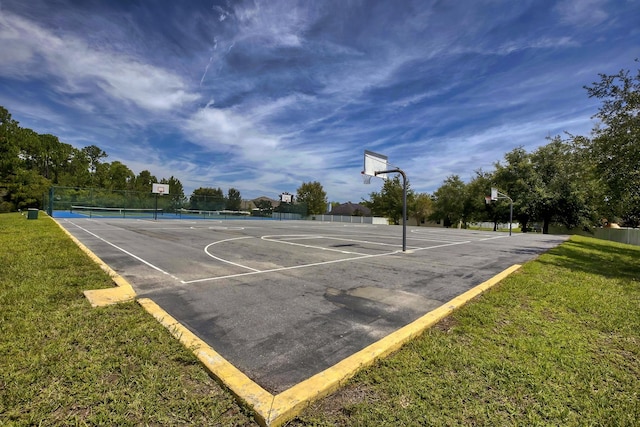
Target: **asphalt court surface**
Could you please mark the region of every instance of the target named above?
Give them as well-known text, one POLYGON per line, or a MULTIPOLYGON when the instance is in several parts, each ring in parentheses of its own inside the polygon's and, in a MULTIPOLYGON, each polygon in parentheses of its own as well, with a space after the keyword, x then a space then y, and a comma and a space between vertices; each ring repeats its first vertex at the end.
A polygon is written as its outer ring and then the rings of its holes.
POLYGON ((276 394, 322 371, 515 264, 522 264, 566 240, 567 236, 486 232, 423 227, 407 227, 407 253, 402 253, 402 227, 305 221, 205 220, 57 219, 59 223, 132 285, 138 297, 151 299, 264 389, 276 394))

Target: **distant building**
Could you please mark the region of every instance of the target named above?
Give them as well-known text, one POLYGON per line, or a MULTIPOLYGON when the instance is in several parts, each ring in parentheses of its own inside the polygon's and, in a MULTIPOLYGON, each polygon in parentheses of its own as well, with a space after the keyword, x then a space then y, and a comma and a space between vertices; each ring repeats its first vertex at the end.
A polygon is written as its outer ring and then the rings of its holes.
POLYGON ((333 215, 356 216, 371 216, 371 210, 365 206, 359 204, 355 204, 351 202, 349 202, 333 207, 332 210, 327 214, 333 215))

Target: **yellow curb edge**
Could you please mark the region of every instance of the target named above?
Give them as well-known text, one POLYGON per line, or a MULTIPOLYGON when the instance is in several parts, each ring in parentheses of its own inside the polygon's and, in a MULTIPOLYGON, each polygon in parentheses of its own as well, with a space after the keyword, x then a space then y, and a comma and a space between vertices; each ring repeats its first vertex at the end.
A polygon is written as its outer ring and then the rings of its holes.
POLYGON ((195 355, 205 367, 212 373, 214 377, 230 390, 235 396, 246 404, 256 413, 258 422, 264 426, 269 426, 267 419, 275 397, 253 381, 170 315, 149 298, 141 298, 137 302, 172 334, 175 338, 195 355))
POLYGON ((492 287, 506 277, 519 269, 521 265, 515 264, 495 276, 453 299, 404 327, 396 331, 321 372, 277 395, 267 421, 267 426, 280 426, 297 415, 313 401, 332 393, 363 368, 372 365, 376 360, 384 357, 397 350, 403 345, 420 334, 469 301, 492 287))
POLYGON ((117 286, 116 288, 112 288, 93 290, 87 290, 83 292, 85 296, 93 307, 97 307, 131 301, 135 300, 136 294, 133 288, 128 281, 118 274, 67 230, 57 221, 51 217, 47 217, 56 223, 62 231, 93 261, 100 266, 101 269, 106 272, 117 286))

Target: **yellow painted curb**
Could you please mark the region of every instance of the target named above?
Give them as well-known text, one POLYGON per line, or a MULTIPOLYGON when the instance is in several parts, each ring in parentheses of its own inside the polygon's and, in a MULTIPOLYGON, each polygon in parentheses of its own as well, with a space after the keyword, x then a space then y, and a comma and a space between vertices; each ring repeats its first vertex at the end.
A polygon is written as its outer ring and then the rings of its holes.
POLYGON ((275 397, 273 407, 266 422, 268 426, 280 426, 298 414, 313 401, 332 393, 363 368, 372 364, 378 359, 384 357, 397 350, 403 345, 420 334, 469 301, 487 290, 520 268, 522 266, 515 264, 497 275, 444 304, 404 327, 396 331, 320 373, 286 390, 275 397))
POLYGON ((123 285, 112 288, 93 290, 87 290, 83 292, 85 296, 93 307, 99 307, 114 304, 135 300, 136 294, 131 285, 123 285))
POLYGON ((255 412, 256 419, 262 426, 275 427, 282 425, 297 415, 312 402, 325 396, 336 390, 361 369, 372 364, 377 360, 392 353, 461 306, 490 288, 520 268, 520 265, 514 265, 497 275, 446 303, 406 326, 396 331, 325 370, 275 396, 265 390, 254 382, 166 312, 150 299, 141 299, 137 302, 142 306, 173 334, 184 346, 190 349, 207 369, 235 395, 255 412))
POLYGON ((169 330, 172 335, 176 338, 186 347, 191 350, 205 367, 235 395, 253 409, 258 416, 258 422, 265 426, 269 426, 265 421, 273 404, 274 396, 254 382, 205 343, 150 299, 142 298, 137 302, 158 321, 169 330))
POLYGON ((117 288, 112 288, 96 290, 89 290, 83 292, 85 296, 93 307, 96 307, 124 302, 135 300, 136 294, 132 286, 122 277, 118 274, 60 224, 52 218, 48 217, 57 224, 70 239, 91 259, 102 268, 101 269, 106 272, 117 286, 117 288))

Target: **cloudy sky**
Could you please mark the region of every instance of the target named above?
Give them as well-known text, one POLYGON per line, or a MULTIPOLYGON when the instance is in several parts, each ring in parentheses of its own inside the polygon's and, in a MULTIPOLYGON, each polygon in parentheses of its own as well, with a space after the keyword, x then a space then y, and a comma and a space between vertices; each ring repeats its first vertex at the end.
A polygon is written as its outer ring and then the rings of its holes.
POLYGON ((335 0, 210 0, 206 1, 50 0, 0 0, 0 102, 21 125, 42 133, 50 133, 79 148, 95 144, 137 173, 146 168, 159 178, 178 177, 188 193, 199 187, 235 187, 246 198, 294 193, 303 182, 320 181, 331 201, 358 201, 381 188, 381 179, 364 186, 360 174, 365 149, 387 155, 391 163, 405 171, 415 192, 434 192, 448 175, 457 174, 467 182, 477 168, 487 170, 507 152, 519 145, 531 150, 546 143, 545 137, 568 132, 587 136, 594 124, 592 117, 599 105, 582 87, 598 80, 598 74, 638 68, 634 59, 640 57, 640 0, 335 0))

